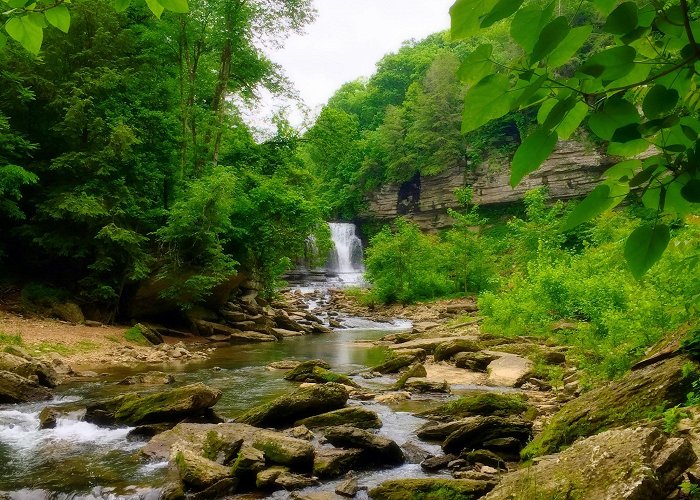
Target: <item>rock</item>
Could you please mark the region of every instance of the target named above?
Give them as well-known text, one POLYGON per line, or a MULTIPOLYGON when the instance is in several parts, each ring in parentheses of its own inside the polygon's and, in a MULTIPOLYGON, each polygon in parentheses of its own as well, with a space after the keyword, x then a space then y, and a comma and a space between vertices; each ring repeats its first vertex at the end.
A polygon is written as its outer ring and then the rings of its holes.
POLYGON ((91 320, 85 320, 84 323, 85 326, 92 327, 94 328, 103 326, 103 323, 99 321, 91 320))
POLYGON ((427 422, 417 429, 416 432, 417 437, 423 440, 432 441, 442 441, 449 435, 459 429, 462 424, 461 420, 456 420, 443 423, 433 422, 435 421, 427 422))
POLYGON ((153 345, 158 345, 164 343, 162 336, 153 328, 149 326, 142 323, 137 323, 134 327, 138 328, 141 333, 146 340, 153 345))
POLYGON ((39 414, 39 430, 48 429, 52 429, 56 427, 57 423, 57 419, 60 414, 56 408, 50 407, 44 407, 39 414))
POLYGON ((265 457, 263 452, 259 449, 248 446, 244 446, 240 450, 236 459, 230 470, 230 474, 244 481, 245 481, 257 476, 257 474, 265 468, 265 457))
POLYGON ((274 484, 288 491, 306 488, 317 485, 319 481, 314 478, 299 474, 292 473, 288 471, 285 471, 278 475, 274 481, 274 484))
POLYGON ((293 493, 292 498, 296 500, 338 500, 338 495, 332 492, 328 491, 311 491, 313 492, 301 493, 293 493))
POLYGON ((412 365, 402 374, 394 385, 394 388, 398 389, 402 389, 405 385, 409 378, 420 378, 427 377, 427 372, 424 365, 417 363, 412 365))
POLYGON ((425 321, 421 322, 414 323, 413 330, 416 333, 422 333, 426 331, 440 326, 440 323, 432 321, 425 321))
POLYGON ((359 486, 357 480, 353 478, 349 478, 336 486, 335 491, 338 495, 351 498, 355 496, 359 490, 359 486))
POLYGON ((411 392, 428 393, 450 393, 450 385, 445 381, 441 382, 429 380, 411 380, 406 382, 405 388, 411 392))
POLYGON ((406 349, 400 348, 393 348, 392 346, 392 351, 397 355, 407 355, 414 356, 419 362, 424 362, 427 356, 426 350, 419 348, 415 348, 411 349, 411 348, 406 349))
POLYGON ((401 447, 404 453, 406 463, 413 464, 419 464, 432 455, 428 451, 414 443, 409 441, 409 442, 404 443, 401 447))
POLYGON ((460 499, 474 499, 479 498, 494 487, 495 482, 462 479, 425 478, 423 479, 400 479, 385 481, 369 492, 370 498, 377 500, 437 499, 445 499, 449 498, 460 499))
POLYGON ((302 439, 308 441, 313 440, 315 436, 306 426, 302 425, 298 425, 287 431, 291 437, 298 439, 302 439))
POLYGON ((47 389, 28 379, 7 371, 0 370, 0 404, 8 403, 12 404, 36 401, 41 401, 51 399, 52 395, 47 389))
POLYGON ((75 324, 82 324, 85 320, 82 310, 78 305, 72 302, 65 302, 63 303, 54 303, 51 307, 51 314, 64 321, 75 324))
POLYGON ((330 369, 330 365, 326 362, 317 358, 316 360, 310 360, 299 363, 294 367, 293 367, 289 373, 285 374, 284 379, 290 381, 305 382, 313 377, 313 369, 316 367, 320 367, 324 369, 330 369))
POLYGON ((491 362, 488 366, 487 371, 489 376, 488 383, 495 386, 515 387, 523 383, 532 372, 533 364, 530 360, 517 355, 503 353, 503 355, 491 362))
POLYGON ((433 456, 427 458, 423 460, 420 464, 423 469, 430 472, 434 472, 447 467, 448 464, 457 458, 456 456, 449 454, 445 455, 433 456))
POLYGON ((446 437, 442 445, 443 450, 447 453, 458 453, 466 448, 473 449, 481 449, 485 441, 499 438, 510 437, 518 439, 524 446, 532 435, 532 423, 513 418, 505 418, 493 416, 478 416, 463 419, 459 421, 459 427, 446 437))
POLYGON ((394 404, 411 399, 410 393, 405 391, 401 391, 397 392, 391 392, 379 395, 375 397, 375 402, 389 405, 394 404))
POLYGON ((325 430, 324 435, 328 442, 337 447, 352 448, 359 448, 368 452, 366 455, 367 459, 382 464, 400 464, 404 462, 404 455, 402 450, 394 441, 348 425, 340 425, 342 426, 330 427, 325 430))
POLYGON ((160 433, 170 430, 173 426, 173 423, 161 423, 157 424, 149 424, 138 426, 131 430, 127 435, 127 440, 132 441, 145 441, 160 433))
POLYGON ((401 369, 414 363, 418 359, 414 356, 406 354, 401 354, 392 356, 383 363, 372 368, 372 371, 384 374, 395 373, 401 369))
MULTIPOLYGON (((189 500, 210 500, 214 498, 227 498, 236 491, 239 481, 237 478, 226 478, 216 483, 210 487, 200 492, 190 492, 187 497, 189 500)), ((170 500, 161 493, 161 494, 161 500, 170 500)))
POLYGON ((300 419, 339 409, 345 406, 348 398, 348 390, 342 385, 330 382, 325 384, 315 384, 311 387, 301 388, 289 394, 284 395, 270 402, 258 406, 246 412, 237 419, 240 422, 258 426, 267 426, 276 427, 288 425, 300 419))
POLYGON ((459 352, 454 357, 455 365, 456 367, 478 372, 486 372, 489 364, 493 361, 498 358, 498 356, 480 351, 475 352, 459 352))
POLYGON ((25 378, 38 381, 39 384, 51 388, 58 386, 58 374, 54 368, 48 363, 42 361, 38 361, 32 358, 28 359, 5 352, 0 352, 0 370, 8 371, 25 378))
POLYGON ((277 464, 287 466, 293 469, 308 470, 312 467, 314 456, 314 450, 313 445, 304 440, 289 437, 277 432, 265 430, 261 430, 251 435, 250 442, 253 447, 263 452, 267 461, 277 464))
POLYGON ((200 383, 154 393, 142 392, 133 392, 91 404, 87 408, 85 417, 86 421, 102 424, 121 423, 129 425, 137 425, 178 420, 187 417, 201 415, 206 410, 214 406, 221 396, 221 392, 200 383))
POLYGON ((434 357, 435 361, 439 361, 448 359, 461 352, 476 352, 481 350, 481 346, 473 340, 456 338, 442 343, 436 346, 434 352, 434 357))
POLYGON ((173 456, 171 461, 175 463, 179 472, 182 481, 186 488, 196 490, 203 490, 210 487, 231 475, 231 470, 227 467, 220 465, 197 454, 189 450, 183 449, 179 449, 176 447, 173 451, 173 456))
POLYGON ((19 346, 13 345, 8 345, 4 347, 4 352, 24 359, 31 362, 34 358, 23 348, 19 346))
POLYGON ((125 378, 116 384, 120 385, 166 385, 174 383, 175 379, 172 375, 162 372, 154 371, 152 372, 142 373, 125 378))
POLYGON ((268 364, 267 367, 268 369, 277 370, 292 370, 299 366, 301 362, 294 360, 283 360, 268 364))
POLYGON ((592 435, 602 430, 631 423, 648 417, 650 413, 661 407, 671 407, 685 402, 687 393, 691 390, 691 380, 684 375, 686 366, 692 362, 683 356, 676 356, 631 372, 618 380, 592 390, 565 404, 550 420, 543 430, 527 447, 523 452, 528 457, 550 454, 559 450, 562 446, 570 444, 578 438, 592 435))
POLYGON ((507 467, 503 459, 495 453, 488 450, 475 450, 460 454, 460 457, 464 459, 471 464, 480 464, 493 467, 502 470, 507 470, 507 467))
POLYGON ((446 419, 462 418, 480 415, 509 416, 523 414, 529 407, 524 396, 520 394, 514 394, 491 392, 480 392, 474 394, 463 396, 457 399, 421 413, 420 416, 429 418, 446 419))
POLYGON ((294 331, 278 328, 272 328, 271 330, 274 335, 279 338, 285 338, 302 336, 305 334, 302 332, 294 331))
MULTIPOLYGON (((422 338, 408 341, 403 343, 390 346, 388 347, 393 351, 407 349, 422 349, 428 353, 433 353, 436 347, 442 343, 451 341, 455 339, 454 337, 438 337, 434 338, 422 338)), ((474 337, 468 340, 476 340, 474 337)), ((466 337, 460 337, 464 339, 466 337)))
POLYGON ((537 464, 505 476, 502 481, 485 499, 494 500, 517 498, 582 498, 593 500, 615 499, 654 500, 667 497, 676 487, 681 474, 697 460, 689 442, 682 438, 668 438, 656 429, 640 428, 633 429, 616 429, 603 432, 597 435, 575 443, 557 456, 541 460, 537 464))
POLYGON ((230 334, 229 341, 230 343, 235 344, 258 343, 263 342, 276 342, 278 339, 273 335, 251 331, 245 331, 241 332, 230 334))
POLYGON ((348 424, 358 428, 379 428, 383 425, 376 412, 367 409, 360 406, 352 406, 310 417, 297 421, 295 425, 303 425, 310 428, 320 428, 348 424))
POLYGON ((359 464, 364 451, 360 449, 319 448, 316 452, 314 458, 313 471, 314 475, 324 478, 331 478, 338 477, 353 469, 359 464))
POLYGON ((259 489, 264 489, 272 487, 274 483, 278 476, 284 472, 288 472, 288 468, 281 466, 274 466, 267 469, 262 470, 256 474, 256 487, 259 489))

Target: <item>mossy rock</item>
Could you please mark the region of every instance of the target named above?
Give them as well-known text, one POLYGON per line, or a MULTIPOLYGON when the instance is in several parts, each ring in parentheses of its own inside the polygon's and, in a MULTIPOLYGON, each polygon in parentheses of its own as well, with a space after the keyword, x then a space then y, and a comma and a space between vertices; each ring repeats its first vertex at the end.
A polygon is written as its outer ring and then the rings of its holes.
POLYGON ((481 350, 482 348, 477 342, 467 339, 456 339, 444 342, 435 347, 434 356, 435 361, 440 361, 449 359, 456 354, 462 352, 476 352, 481 350))
POLYGON ((402 374, 394 385, 393 388, 397 390, 399 389, 403 389, 407 382, 411 378, 422 378, 427 377, 427 371, 424 365, 419 363, 417 363, 412 365, 402 374))
POLYGON ((629 424, 646 419, 661 408, 669 408, 685 402, 688 393, 692 388, 692 377, 685 377, 685 370, 690 365, 697 369, 697 365, 684 356, 677 356, 631 372, 618 380, 592 390, 565 404, 551 419, 540 434, 523 450, 523 457, 528 458, 553 453, 581 437, 587 437, 610 428, 629 424))
POLYGON ((492 392, 482 392, 461 397, 420 414, 423 417, 439 419, 449 419, 462 418, 480 415, 486 416, 491 415, 504 417, 522 414, 529 408, 524 395, 492 392))
POLYGON ((328 442, 337 447, 350 448, 359 448, 366 451, 366 458, 370 461, 380 464, 400 464, 404 462, 405 458, 403 452, 396 442, 385 437, 374 434, 370 432, 347 425, 338 426, 326 428, 324 435, 328 442))
POLYGON ((466 449, 479 449, 484 448, 484 443, 490 440, 509 437, 517 439, 523 445, 532 437, 532 423, 515 418, 507 418, 492 416, 477 416, 475 417, 468 417, 459 421, 459 426, 445 438, 442 447, 445 453, 458 453, 466 449))
POLYGON ((424 479, 402 479, 386 481, 370 491, 369 496, 374 500, 476 500, 494 488, 495 482, 463 479, 426 478, 424 479))
POLYGON ((349 396, 347 388, 340 384, 329 382, 299 389, 290 394, 284 395, 270 402, 258 406, 246 412, 236 419, 240 422, 257 426, 281 427, 291 425, 297 420, 339 409, 345 406, 349 396))
POLYGON ((353 406, 310 417, 297 421, 294 425, 303 425, 309 428, 320 428, 348 424, 360 428, 379 428, 383 425, 376 412, 367 409, 359 406, 353 406))
POLYGON ((331 478, 338 477, 356 468, 360 462, 361 458, 364 454, 364 450, 355 448, 348 449, 332 448, 321 448, 316 451, 314 458, 313 474, 323 478, 331 478))
POLYGON ((337 373, 319 366, 315 366, 312 370, 310 378, 313 382, 324 383, 333 382, 352 387, 358 387, 360 386, 346 375, 337 373))
POLYGON ((384 374, 395 373, 404 368, 414 363, 417 359, 416 355, 406 354, 399 354, 392 356, 384 362, 372 368, 372 371, 384 374))
POLYGON ((34 401, 42 401, 51 399, 52 395, 47 389, 30 380, 11 372, 0 370, 0 404, 7 403, 13 404, 34 401))
POLYGON ((176 466, 183 484, 188 489, 199 491, 209 488, 220 481, 231 476, 231 472, 230 468, 216 463, 189 450, 179 449, 175 448, 173 451, 174 457, 172 459, 176 466))
POLYGON ((319 367, 327 370, 330 369, 330 365, 326 362, 319 359, 302 362, 285 374, 284 378, 289 381, 304 382, 312 378, 312 373, 314 368, 319 367))
POLYGON ((264 452, 256 448, 249 446, 243 446, 239 452, 238 455, 231 468, 231 475, 248 482, 255 478, 257 474, 265 468, 265 461, 264 452))
POLYGON ((197 383, 182 387, 154 393, 136 392, 122 395, 112 399, 91 404, 86 411, 85 420, 100 424, 122 423, 129 425, 137 425, 162 422, 173 421, 192 416, 200 415, 217 403, 221 395, 220 391, 207 386, 201 383, 197 383))
POLYGON ((263 452, 267 463, 269 462, 289 467, 293 469, 306 470, 310 470, 312 466, 314 455, 314 448, 309 442, 302 440, 285 436, 280 433, 262 430, 253 436, 251 442, 253 447, 263 452))

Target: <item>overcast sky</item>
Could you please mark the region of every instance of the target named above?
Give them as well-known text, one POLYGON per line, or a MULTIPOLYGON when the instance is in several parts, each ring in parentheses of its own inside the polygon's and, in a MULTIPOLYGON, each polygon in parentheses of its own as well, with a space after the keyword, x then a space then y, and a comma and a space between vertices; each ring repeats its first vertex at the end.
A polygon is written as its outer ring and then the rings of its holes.
MULTIPOLYGON (((305 35, 295 35, 287 40, 283 49, 269 53, 271 59, 281 65, 295 86, 306 105, 313 110, 322 105, 345 82, 372 75, 376 64, 385 54, 398 50, 402 42, 411 38, 422 39, 429 34, 449 28, 449 8, 455 0, 313 0, 318 13, 316 21, 307 27, 305 35)), ((297 126, 301 118, 300 113, 292 113, 293 120, 297 126)))

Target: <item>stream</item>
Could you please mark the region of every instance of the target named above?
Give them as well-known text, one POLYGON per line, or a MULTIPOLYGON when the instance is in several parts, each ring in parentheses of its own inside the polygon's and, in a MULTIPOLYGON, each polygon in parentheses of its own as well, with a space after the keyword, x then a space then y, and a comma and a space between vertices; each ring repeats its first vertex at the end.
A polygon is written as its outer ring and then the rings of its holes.
MULTIPOLYGON (((383 361, 386 353, 382 347, 368 347, 357 340, 373 340, 392 332, 410 330, 410 322, 378 323, 364 319, 345 317, 344 322, 348 327, 329 334, 289 338, 281 342, 216 348, 208 359, 180 365, 147 366, 131 369, 109 369, 93 382, 76 382, 58 387, 54 400, 40 403, 0 406, 0 491, 13 499, 76 499, 109 498, 157 499, 166 474, 167 462, 149 463, 139 457, 138 451, 146 443, 128 439, 129 427, 104 428, 80 420, 81 401, 118 394, 134 388, 115 384, 123 378, 142 371, 163 370, 175 374, 175 386, 203 382, 222 391, 222 397, 214 409, 223 417, 232 419, 246 409, 285 393, 297 385, 283 379, 284 371, 267 369, 269 362, 290 359, 300 360, 325 359, 337 372, 354 373, 383 361), (39 430, 39 413, 43 407, 58 405, 77 410, 60 418, 55 429, 39 430)), ((439 447, 418 441, 412 434, 424 421, 405 411, 398 411, 374 402, 349 401, 349 404, 362 404, 378 413, 384 424, 379 433, 394 440, 401 445, 410 442, 431 453, 438 453, 439 447)), ((372 487, 389 478, 423 476, 418 464, 407 464, 397 468, 360 472, 357 476, 361 486, 372 487)), ((355 382, 369 389, 384 389, 394 381, 388 378, 367 380, 354 375, 355 382)), ((333 491, 335 482, 331 481, 313 489, 333 491)), ((272 494, 269 498, 291 498, 283 491, 272 494)), ((410 403, 416 410, 422 403, 418 400, 410 403)))

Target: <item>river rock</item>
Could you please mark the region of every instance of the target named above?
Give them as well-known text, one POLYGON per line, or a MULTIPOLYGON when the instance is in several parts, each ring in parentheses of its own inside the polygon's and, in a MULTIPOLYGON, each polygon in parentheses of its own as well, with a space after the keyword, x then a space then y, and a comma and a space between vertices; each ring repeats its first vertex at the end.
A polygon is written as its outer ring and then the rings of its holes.
POLYGON ((8 345, 4 348, 4 352, 24 359, 31 362, 34 358, 23 348, 19 346, 13 345, 8 345))
POLYGON ((532 372, 533 366, 533 362, 528 359, 517 355, 504 353, 487 352, 487 354, 496 354, 500 356, 489 364, 487 368, 488 378, 489 385, 512 387, 518 386, 522 384, 532 372))
POLYGON ((324 478, 331 478, 338 477, 355 468, 358 466, 365 451, 358 448, 345 449, 337 448, 321 448, 316 451, 314 458, 313 471, 314 475, 324 478))
POLYGON ((243 481, 248 481, 258 476, 256 475, 265 468, 265 457, 263 452, 259 449, 248 446, 243 446, 240 451, 231 469, 231 474, 243 481))
POLYGON ((486 372, 489 364, 499 356, 481 351, 475 352, 459 352, 454 357, 455 365, 456 367, 478 372, 486 372))
POLYGON ((410 355, 415 357, 419 362, 424 362, 427 357, 427 354, 425 350, 420 348, 409 348, 405 349, 401 348, 393 348, 392 346, 392 351, 397 355, 410 355))
POLYGON ((479 392, 463 396, 421 413, 419 416, 436 419, 456 419, 480 415, 487 416, 491 415, 500 416, 509 416, 523 414, 528 408, 525 396, 520 394, 515 394, 492 392, 479 392))
POLYGON ((374 398, 376 402, 388 405, 395 404, 411 399, 411 394, 406 391, 399 391, 395 392, 390 392, 379 395, 374 398))
POLYGON ((471 464, 480 464, 492 467, 499 470, 507 470, 507 466, 502 457, 491 451, 487 450, 474 450, 461 454, 460 457, 471 464))
MULTIPOLYGON (((472 499, 479 498, 493 488, 496 482, 464 479, 426 478, 422 479, 400 479, 385 481, 368 493, 373 500, 403 500, 417 498, 436 499, 449 498, 472 499)), ((513 497, 522 499, 526 497, 513 497)))
POLYGON ((167 385, 175 382, 175 378, 171 375, 163 372, 154 371, 152 372, 142 373, 130 376, 125 378, 118 383, 118 385, 167 385))
POLYGON ((381 374, 395 373, 404 368, 414 363, 417 359, 415 356, 407 354, 401 354, 399 355, 394 355, 381 364, 371 369, 374 372, 383 373, 381 374))
MULTIPOLYGON (((442 343, 452 341, 456 337, 437 337, 435 338, 421 338, 412 340, 402 343, 389 346, 389 348, 393 351, 405 349, 422 349, 428 353, 433 353, 436 347, 442 343)), ((475 340, 477 339, 475 337, 469 338, 465 337, 461 337, 462 339, 475 340)))
POLYGON ((319 484, 318 480, 312 477, 287 471, 285 471, 278 475, 274 481, 275 485, 284 489, 284 490, 291 491, 305 488, 317 485, 319 484))
POLYGON ((246 412, 236 419, 240 422, 258 426, 279 427, 289 425, 300 419, 339 409, 345 406, 349 396, 347 388, 340 384, 331 382, 324 384, 316 384, 312 386, 298 389, 290 394, 284 395, 270 402, 258 406, 246 412))
POLYGON ((330 365, 326 362, 319 359, 314 360, 310 360, 299 363, 294 367, 289 372, 285 374, 284 378, 289 381, 304 382, 308 380, 312 380, 314 367, 320 367, 326 369, 330 369, 330 365))
POLYGON ((639 427, 634 429, 613 429, 577 442, 558 455, 540 461, 534 465, 505 476, 500 485, 484 498, 491 500, 500 500, 535 497, 542 498, 582 498, 593 500, 619 499, 650 500, 665 498, 676 488, 681 474, 697 460, 689 442, 683 438, 669 438, 656 429, 639 427))
POLYGON ((434 472, 447 467, 449 463, 458 458, 454 455, 448 453, 447 455, 431 456, 424 459, 420 464, 421 468, 429 472, 434 472))
POLYGON ((278 340, 276 336, 265 333, 262 333, 254 331, 241 331, 243 332, 235 333, 231 334, 229 338, 229 342, 233 344, 259 343, 266 342, 275 342, 278 340))
POLYGON ((52 429, 56 427, 57 423, 58 416, 60 415, 59 411, 55 408, 51 407, 44 407, 39 414, 39 430, 48 429, 52 429))
POLYGON ((434 352, 434 357, 435 361, 440 361, 448 359, 461 352, 477 352, 481 350, 481 346, 473 340, 457 338, 442 343, 436 346, 434 352))
POLYGON ((460 420, 452 420, 454 421, 442 422, 437 422, 433 421, 427 422, 417 429, 416 432, 417 437, 423 440, 430 441, 442 441, 449 435, 459 429, 462 424, 460 420))
POLYGON ((35 380, 41 385, 46 387, 53 388, 58 385, 58 375, 55 369, 48 363, 31 358, 27 359, 7 352, 0 352, 0 369, 14 373, 22 377, 35 380))
POLYGON ((357 480, 354 478, 349 478, 336 486, 335 491, 338 495, 351 498, 355 496, 359 490, 359 486, 357 480))
POLYGON ((0 370, 0 404, 5 403, 14 404, 35 401, 41 401, 51 399, 52 395, 47 389, 28 379, 7 371, 0 370))
POLYGON ((393 441, 387 438, 347 425, 340 425, 342 426, 330 427, 325 430, 324 435, 328 442, 337 447, 352 448, 359 448, 369 452, 365 455, 368 459, 381 464, 400 464, 404 462, 404 454, 400 447, 393 441))
POLYGON ((300 365, 301 363, 300 361, 292 360, 283 360, 279 361, 273 362, 267 365, 267 368, 271 370, 292 370, 300 365))
POLYGON ((450 393, 450 385, 445 381, 440 382, 432 380, 410 380, 406 382, 404 387, 410 392, 427 393, 450 393))
POLYGON ((176 447, 171 458, 171 462, 175 464, 179 472, 181 481, 187 489, 191 489, 199 491, 210 487, 231 475, 231 469, 199 455, 187 449, 180 449, 176 447))
POLYGON ((692 383, 691 378, 684 375, 687 366, 698 366, 684 356, 676 356, 630 372, 621 379, 596 388, 565 404, 551 419, 542 431, 525 450, 528 456, 546 455, 558 451, 562 446, 570 444, 579 437, 586 437, 604 429, 624 425, 647 418, 651 412, 661 407, 672 407, 685 402, 692 383))
POLYGON ((358 428, 380 428, 382 423, 377 413, 368 409, 358 406, 353 406, 310 417, 297 421, 295 425, 303 425, 310 428, 320 428, 348 424, 358 428))
POLYGON ((142 323, 139 323, 134 326, 139 329, 141 333, 146 340, 153 345, 158 345, 164 343, 163 337, 153 328, 149 326, 142 323))
POLYGON ((422 378, 427 377, 427 372, 424 365, 420 363, 416 363, 410 366, 409 366, 407 370, 402 374, 394 385, 394 389, 403 389, 409 378, 422 378))
POLYGON ((281 466, 275 466, 262 470, 256 474, 256 487, 259 489, 266 489, 272 487, 274 483, 278 476, 284 472, 288 472, 288 468, 281 466))
POLYGON ((143 392, 130 393, 88 405, 84 420, 100 424, 123 423, 129 425, 137 425, 170 421, 174 421, 184 418, 203 414, 205 410, 214 406, 221 396, 221 391, 209 387, 201 383, 197 383, 182 387, 153 393, 143 392))
POLYGON ((446 437, 442 445, 443 450, 447 453, 458 453, 466 448, 475 449, 482 449, 486 441, 499 438, 511 437, 519 440, 524 447, 532 435, 532 423, 514 418, 506 418, 491 416, 477 416, 463 419, 459 421, 459 427, 446 437))

